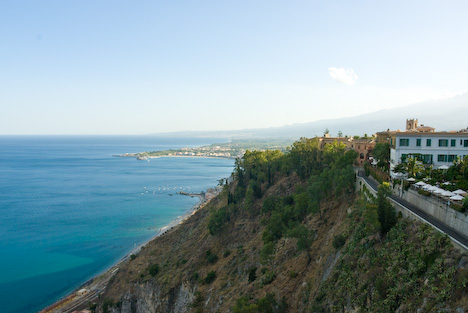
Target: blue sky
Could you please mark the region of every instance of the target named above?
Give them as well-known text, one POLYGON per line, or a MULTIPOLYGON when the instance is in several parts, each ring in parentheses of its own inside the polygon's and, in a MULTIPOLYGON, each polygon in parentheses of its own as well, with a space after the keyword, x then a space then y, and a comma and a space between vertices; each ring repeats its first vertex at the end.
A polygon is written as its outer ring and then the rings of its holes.
POLYGON ((20 1, 0 2, 0 134, 142 134, 186 130, 220 130, 269 127, 308 122, 328 118, 351 116, 392 107, 398 107, 421 101, 454 96, 468 91, 468 1, 182 1, 20 1))

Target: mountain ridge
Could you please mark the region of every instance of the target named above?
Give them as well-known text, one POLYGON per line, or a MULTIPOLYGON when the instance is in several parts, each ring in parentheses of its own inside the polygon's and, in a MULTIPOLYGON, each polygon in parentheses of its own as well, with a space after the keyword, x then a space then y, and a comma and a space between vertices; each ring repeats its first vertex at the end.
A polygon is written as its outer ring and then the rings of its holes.
POLYGON ((247 138, 295 138, 321 136, 327 128, 332 135, 336 135, 340 130, 344 135, 352 136, 357 135, 371 134, 389 129, 391 130, 404 129, 406 118, 417 118, 420 124, 431 126, 441 131, 460 130, 468 127, 468 93, 450 98, 425 101, 406 106, 395 108, 376 111, 355 116, 332 119, 325 119, 312 122, 291 124, 277 127, 261 128, 255 128, 236 130, 204 131, 190 131, 168 132, 152 134, 153 136, 176 137, 184 137, 188 136, 203 137, 228 138, 232 139, 247 138))

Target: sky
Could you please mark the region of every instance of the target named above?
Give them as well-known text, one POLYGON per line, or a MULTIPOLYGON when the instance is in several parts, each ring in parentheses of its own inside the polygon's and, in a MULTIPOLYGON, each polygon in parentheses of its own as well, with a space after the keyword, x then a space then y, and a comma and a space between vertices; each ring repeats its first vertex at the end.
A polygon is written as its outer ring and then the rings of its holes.
POLYGON ((272 127, 357 115, 389 108, 400 107, 425 100, 447 98, 468 92, 468 1, 352 1, 346 0, 316 1, 254 1, 199 1, 41 0, 0 2, 0 134, 150 134, 164 132, 195 130, 227 130, 272 127))

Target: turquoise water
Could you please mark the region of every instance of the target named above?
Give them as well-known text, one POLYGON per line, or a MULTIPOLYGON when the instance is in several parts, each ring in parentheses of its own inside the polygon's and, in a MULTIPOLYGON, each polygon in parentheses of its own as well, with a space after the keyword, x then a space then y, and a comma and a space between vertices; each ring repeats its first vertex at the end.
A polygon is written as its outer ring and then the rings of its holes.
POLYGON ((117 154, 191 146, 197 146, 216 142, 212 139, 165 139, 148 136, 128 136, 84 137, 76 136, 50 137, 2 136, 0 140, 0 301, 2 312, 36 312, 70 292, 90 278, 106 269, 125 255, 136 245, 152 237, 158 229, 183 214, 197 203, 198 199, 177 195, 178 190, 198 192, 217 185, 218 179, 229 176, 233 168, 233 160, 197 158, 162 158, 140 161, 130 158, 117 158, 111 156, 117 154))

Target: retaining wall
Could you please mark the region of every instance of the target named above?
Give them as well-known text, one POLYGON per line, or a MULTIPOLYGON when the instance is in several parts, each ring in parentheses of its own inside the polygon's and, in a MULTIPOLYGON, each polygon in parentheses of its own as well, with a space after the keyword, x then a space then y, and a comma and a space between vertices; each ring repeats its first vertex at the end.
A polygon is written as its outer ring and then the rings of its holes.
POLYGON ((395 194, 407 201, 420 208, 420 209, 434 217, 449 227, 468 237, 468 216, 451 208, 446 200, 441 199, 437 197, 420 195, 417 191, 410 189, 402 193, 398 194, 398 190, 395 190, 395 194))

